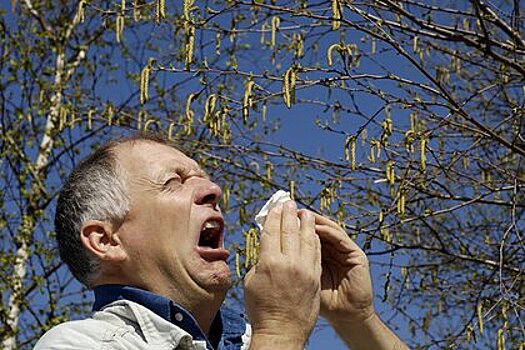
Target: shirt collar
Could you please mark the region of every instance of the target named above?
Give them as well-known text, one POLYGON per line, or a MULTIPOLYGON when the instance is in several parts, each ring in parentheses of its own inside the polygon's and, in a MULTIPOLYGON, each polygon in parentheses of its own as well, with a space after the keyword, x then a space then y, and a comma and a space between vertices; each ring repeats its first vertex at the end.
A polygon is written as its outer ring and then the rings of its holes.
POLYGON ((163 318, 189 333, 196 340, 206 340, 208 349, 226 349, 237 348, 236 346, 232 347, 244 332, 246 326, 242 314, 228 310, 219 311, 211 326, 209 337, 205 335, 192 315, 186 309, 163 296, 141 289, 129 286, 109 284, 98 286, 94 288, 95 300, 93 307, 93 311, 99 311, 105 306, 114 301, 123 299, 135 302, 147 308, 163 318))
POLYGON ((171 322, 170 303, 172 302, 167 298, 148 291, 133 287, 121 285, 108 284, 95 287, 94 289, 95 297, 95 301, 93 305, 93 311, 98 311, 110 303, 117 300, 127 300, 135 302, 146 307, 158 315, 171 322))

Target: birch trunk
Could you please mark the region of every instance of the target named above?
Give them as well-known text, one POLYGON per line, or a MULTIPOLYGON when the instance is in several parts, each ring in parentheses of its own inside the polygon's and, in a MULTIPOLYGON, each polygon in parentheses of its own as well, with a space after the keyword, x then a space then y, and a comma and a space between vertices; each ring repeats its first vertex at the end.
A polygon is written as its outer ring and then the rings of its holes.
MULTIPOLYGON (((26 276, 29 259, 29 244, 35 228, 35 220, 31 220, 31 213, 27 213, 18 232, 19 240, 14 267, 14 286, 7 303, 8 315, 6 322, 7 327, 12 330, 11 334, 2 341, 2 349, 9 350, 13 350, 17 349, 17 329, 21 313, 21 305, 24 298, 24 280, 26 276)), ((44 183, 45 174, 43 170, 47 164, 53 147, 54 141, 52 136, 59 123, 58 124, 59 111, 62 104, 62 95, 65 60, 65 53, 61 49, 57 55, 55 65, 54 94, 51 99, 51 105, 44 130, 43 129, 39 150, 34 166, 34 176, 38 176, 40 179, 34 179, 29 198, 30 203, 29 207, 33 206, 36 207, 40 188, 39 184, 44 183)))

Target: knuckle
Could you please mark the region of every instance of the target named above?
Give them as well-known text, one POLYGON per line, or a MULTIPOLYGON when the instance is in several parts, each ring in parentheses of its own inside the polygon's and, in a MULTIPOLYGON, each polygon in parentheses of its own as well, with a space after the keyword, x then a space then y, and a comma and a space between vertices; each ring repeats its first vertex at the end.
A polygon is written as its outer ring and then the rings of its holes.
POLYGON ((304 262, 300 262, 296 263, 293 263, 289 264, 287 268, 290 274, 294 276, 299 280, 306 281, 314 280, 315 278, 315 274, 314 272, 315 268, 314 266, 310 266, 307 264, 302 263, 304 262))
POLYGON ((274 258, 276 257, 269 256, 265 259, 259 261, 258 266, 260 271, 262 272, 266 272, 274 269, 278 266, 280 265, 279 259, 274 258))
POLYGON ((311 247, 316 247, 319 243, 320 245, 320 241, 318 237, 315 233, 308 233, 304 235, 304 243, 311 247))

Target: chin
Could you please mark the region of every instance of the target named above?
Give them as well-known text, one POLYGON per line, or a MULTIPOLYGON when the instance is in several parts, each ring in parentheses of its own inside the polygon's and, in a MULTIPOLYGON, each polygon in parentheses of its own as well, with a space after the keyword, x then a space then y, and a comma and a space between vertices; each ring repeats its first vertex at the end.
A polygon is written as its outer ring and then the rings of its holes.
POLYGON ((231 272, 226 262, 222 261, 218 261, 210 264, 202 270, 198 272, 196 276, 200 286, 207 291, 212 292, 222 292, 226 293, 232 284, 232 279, 231 272))
POLYGON ((227 280, 229 281, 224 281, 220 283, 215 283, 208 286, 207 289, 208 292, 217 293, 221 293, 225 295, 227 293, 230 288, 232 284, 231 278, 227 280))

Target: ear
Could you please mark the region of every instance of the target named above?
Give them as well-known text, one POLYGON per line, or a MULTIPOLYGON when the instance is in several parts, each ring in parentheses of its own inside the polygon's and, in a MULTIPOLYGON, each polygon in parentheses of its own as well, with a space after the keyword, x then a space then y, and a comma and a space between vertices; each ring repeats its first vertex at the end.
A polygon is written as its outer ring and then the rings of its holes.
POLYGON ((113 230, 111 225, 107 222, 96 220, 89 220, 82 226, 80 236, 83 245, 92 253, 102 260, 109 261, 122 261, 127 257, 118 235, 113 230))

